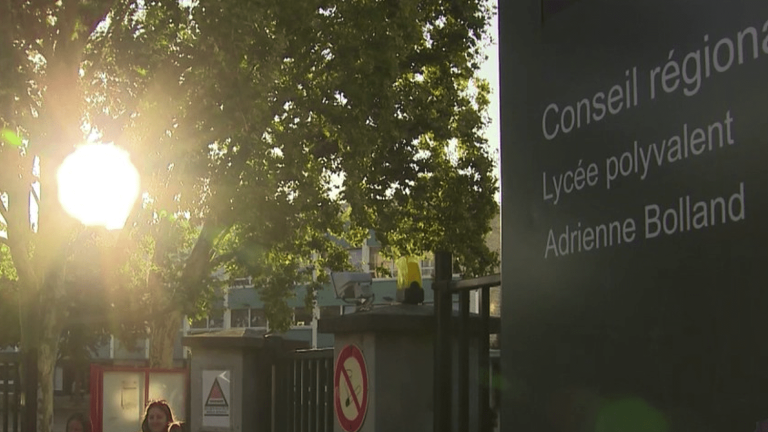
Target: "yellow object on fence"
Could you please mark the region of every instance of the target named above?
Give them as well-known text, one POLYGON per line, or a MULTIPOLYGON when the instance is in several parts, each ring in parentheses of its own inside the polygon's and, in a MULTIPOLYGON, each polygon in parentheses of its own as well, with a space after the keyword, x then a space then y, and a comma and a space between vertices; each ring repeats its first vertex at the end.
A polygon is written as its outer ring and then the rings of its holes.
POLYGON ((396 260, 396 265, 398 273, 397 276, 397 289, 402 290, 407 289, 413 282, 417 282, 421 288, 423 286, 422 283, 421 271, 418 258, 413 257, 401 257, 396 260))

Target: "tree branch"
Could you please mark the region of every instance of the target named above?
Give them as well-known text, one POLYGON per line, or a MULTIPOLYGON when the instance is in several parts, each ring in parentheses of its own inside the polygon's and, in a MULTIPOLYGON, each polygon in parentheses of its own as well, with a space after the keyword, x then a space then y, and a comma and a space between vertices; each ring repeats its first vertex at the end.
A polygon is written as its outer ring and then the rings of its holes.
MULTIPOLYGON (((213 254, 215 241, 225 229, 215 218, 209 217, 204 223, 200 234, 190 254, 187 258, 183 268, 180 280, 180 285, 184 287, 193 287, 200 286, 211 273, 211 259, 213 254)), ((184 312, 191 309, 191 306, 185 303, 183 307, 184 312)))
MULTIPOLYGON (((65 0, 62 5, 60 16, 57 17, 54 34, 57 34, 56 49, 56 55, 60 52, 66 52, 69 45, 73 38, 72 32, 74 31, 77 19, 77 12, 78 0, 65 0)), ((51 62, 52 58, 47 60, 51 62)))
POLYGON ((40 206, 40 198, 32 185, 30 185, 29 190, 29 192, 38 208, 39 210, 40 206))
POLYGON ((118 0, 104 0, 99 6, 97 12, 90 16, 86 17, 87 22, 86 23, 88 29, 87 36, 90 37, 96 29, 101 22, 107 17, 109 13, 115 6, 118 2, 118 0))
POLYGON ((186 261, 182 275, 182 283, 195 283, 209 276, 208 272, 216 238, 223 232, 225 228, 219 225, 214 217, 210 217, 205 222, 193 249, 186 261))
POLYGON ((46 39, 45 34, 47 23, 45 22, 47 5, 37 4, 37 5, 32 2, 28 4, 28 10, 23 4, 18 4, 14 9, 14 21, 21 24, 17 27, 28 44, 45 58, 49 59, 52 54, 52 41, 49 40, 46 48, 37 41, 46 39), (39 17, 42 17, 42 23, 39 17))
MULTIPOLYGON (((106 41, 110 39, 114 34, 115 28, 120 25, 126 20, 128 13, 136 2, 136 0, 132 0, 125 3, 122 3, 116 0, 112 5, 110 12, 114 12, 107 29, 103 38, 95 40, 93 50, 95 52, 102 52, 106 45, 106 41)), ((96 62, 103 60, 104 56, 100 56, 96 59, 94 59, 94 65, 88 70, 97 70, 103 67, 96 62)))
POLYGON ((36 274, 32 265, 30 255, 28 249, 23 242, 15 239, 9 227, 8 237, 6 243, 10 249, 11 257, 22 287, 24 288, 24 292, 28 294, 30 299, 34 296, 39 287, 37 281, 36 274))
POLYGON ((128 250, 127 245, 133 225, 138 221, 143 205, 143 201, 140 195, 134 203, 134 204, 122 230, 120 230, 115 244, 118 250, 126 251, 128 250))
POLYGON ((9 212, 5 205, 0 202, 0 216, 5 221, 6 227, 9 223, 8 219, 9 217, 9 212))
POLYGON ((50 50, 45 49, 41 44, 34 40, 32 41, 28 41, 33 49, 35 50, 45 58, 49 58, 47 57, 50 56, 50 50))

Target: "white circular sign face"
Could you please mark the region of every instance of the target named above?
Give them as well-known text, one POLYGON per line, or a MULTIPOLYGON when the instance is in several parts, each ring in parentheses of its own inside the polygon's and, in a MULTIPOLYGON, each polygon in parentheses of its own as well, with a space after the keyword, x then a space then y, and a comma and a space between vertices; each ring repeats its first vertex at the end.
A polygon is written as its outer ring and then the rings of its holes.
POLYGON ((363 424, 367 408, 368 378, 364 358, 361 351, 354 345, 348 345, 341 350, 337 359, 334 377, 335 385, 335 409, 337 418, 343 429, 347 432, 356 432, 363 424))

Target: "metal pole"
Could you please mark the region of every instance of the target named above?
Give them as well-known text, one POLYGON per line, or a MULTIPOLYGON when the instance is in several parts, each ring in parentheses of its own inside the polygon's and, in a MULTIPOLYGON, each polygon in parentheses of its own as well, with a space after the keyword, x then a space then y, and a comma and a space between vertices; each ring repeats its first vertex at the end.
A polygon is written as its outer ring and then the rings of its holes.
MULTIPOLYGON (((444 432, 450 430, 451 418, 452 384, 451 380, 452 366, 451 326, 452 306, 452 296, 446 287, 434 291, 435 301, 436 330, 434 372, 433 399, 434 415, 433 426, 434 432, 444 432)), ((444 252, 435 252, 435 282, 449 282, 452 278, 452 258, 450 253, 444 252)))
POLYGON ((23 383, 24 389, 24 393, 23 430, 33 432, 37 430, 37 401, 38 397, 37 352, 35 349, 29 349, 22 357, 24 363, 23 372, 25 378, 23 383))
MULTIPOLYGON (((2 423, 0 423, 0 429, 4 432, 8 432, 9 420, 11 415, 16 415, 10 411, 10 403, 11 397, 15 398, 18 396, 14 391, 12 394, 11 377, 11 371, 18 368, 18 363, 15 364, 10 362, 6 363, 0 358, 0 395, 2 395, 2 404, 0 408, 3 414, 2 419, 2 423)), ((17 381, 15 378, 13 381, 17 381)))
POLYGON ((469 323, 470 313, 469 309, 470 291, 464 291, 459 294, 459 300, 460 320, 458 336, 459 340, 458 347, 458 424, 460 432, 469 432, 469 349, 469 323))
POLYGON ((489 338, 490 334, 490 288, 483 287, 481 297, 481 316, 478 345, 479 353, 479 376, 478 391, 479 395, 478 399, 479 429, 480 432, 490 432, 491 428, 490 392, 491 388, 490 342, 489 338))

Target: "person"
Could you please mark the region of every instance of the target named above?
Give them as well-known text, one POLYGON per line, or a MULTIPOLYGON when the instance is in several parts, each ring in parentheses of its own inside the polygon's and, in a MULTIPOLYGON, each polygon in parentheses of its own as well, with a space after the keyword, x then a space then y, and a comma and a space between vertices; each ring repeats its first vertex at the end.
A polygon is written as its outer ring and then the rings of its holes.
POLYGON ((171 423, 168 427, 168 432, 183 432, 184 430, 181 422, 173 422, 175 423, 171 423))
POLYGON ((766 420, 756 422, 756 427, 755 432, 768 432, 768 419, 766 420))
POLYGON ((66 423, 66 427, 65 432, 92 432, 92 426, 89 418, 81 413, 73 413, 68 419, 66 423))
POLYGON ((176 430, 171 427, 174 422, 172 411, 166 400, 157 400, 149 403, 146 409, 144 418, 141 427, 141 432, 166 432, 170 430, 176 430))

